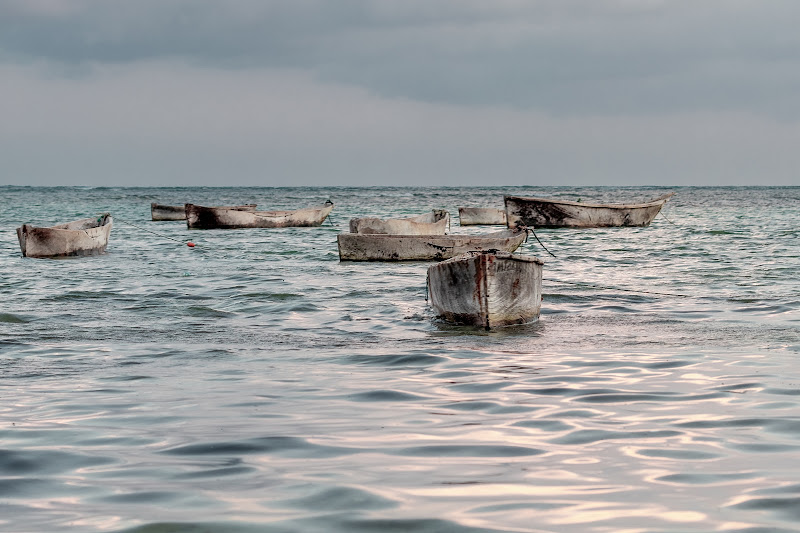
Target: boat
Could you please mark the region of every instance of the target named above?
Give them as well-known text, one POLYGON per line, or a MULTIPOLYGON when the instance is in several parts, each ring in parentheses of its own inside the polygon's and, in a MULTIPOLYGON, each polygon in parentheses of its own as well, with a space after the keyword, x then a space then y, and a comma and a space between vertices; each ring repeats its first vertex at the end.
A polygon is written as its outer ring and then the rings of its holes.
POLYGON ((419 235, 444 235, 449 226, 450 216, 446 210, 435 209, 428 213, 414 217, 406 218, 381 219, 372 217, 354 218, 350 220, 349 227, 351 233, 376 234, 419 235))
POLYGON ((40 227, 24 224, 16 230, 23 257, 42 258, 93 255, 103 254, 106 250, 113 221, 111 215, 107 213, 96 217, 77 220, 48 227, 40 227))
POLYGON ((193 204, 186 204, 185 209, 188 229, 228 229, 251 228, 270 228, 320 226, 335 205, 329 200, 323 205, 293 210, 269 211, 247 211, 225 207, 206 207, 193 204))
POLYGON ((507 225, 506 218, 506 214, 505 210, 497 208, 475 207, 459 207, 459 221, 461 226, 472 225, 507 225))
POLYGON ((151 219, 154 221, 167 221, 186 220, 185 205, 166 205, 154 203, 151 203, 151 219))
MULTIPOLYGON (((186 220, 186 216, 185 205, 168 205, 153 203, 151 203, 151 217, 153 221, 169 221, 186 220)), ((221 206, 227 208, 246 211, 255 211, 256 207, 256 204, 242 204, 244 205, 228 206, 221 206)))
POLYGON ((508 225, 521 224, 529 227, 546 228, 557 228, 561 227, 578 228, 607 227, 637 227, 648 226, 659 212, 664 204, 675 193, 670 193, 647 202, 627 204, 594 204, 548 198, 509 196, 504 197, 508 225))
POLYGON ((542 299, 542 261, 537 258, 496 251, 483 251, 464 254, 429 267, 427 285, 430 303, 436 312, 446 320, 455 324, 476 326, 488 329, 504 326, 529 323, 539 318, 542 299))
POLYGON ((511 252, 517 249, 527 238, 527 230, 516 228, 482 235, 393 235, 342 233, 337 236, 340 261, 441 261, 470 251, 497 250, 511 252))

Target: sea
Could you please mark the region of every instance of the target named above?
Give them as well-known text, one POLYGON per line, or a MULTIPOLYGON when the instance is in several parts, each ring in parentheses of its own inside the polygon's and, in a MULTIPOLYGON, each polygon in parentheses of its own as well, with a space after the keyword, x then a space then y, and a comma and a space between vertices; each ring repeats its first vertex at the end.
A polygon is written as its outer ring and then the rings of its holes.
POLYGON ((246 533, 713 532, 800 532, 800 187, 216 187, 155 188, 3 186, 0 195, 0 532, 246 533), (459 227, 458 206, 503 207, 503 195, 548 196, 586 202, 627 202, 652 198, 668 192, 676 193, 650 226, 641 228, 537 229, 516 253, 544 259, 542 316, 536 323, 488 331, 442 322, 426 302, 426 263, 340 263, 336 240, 353 216, 405 217, 444 207, 452 214, 450 233, 486 233, 497 227, 459 227), (336 207, 320 228, 188 230, 184 222, 151 222, 150 203, 211 205, 257 203, 262 210, 301 208, 330 200, 336 207), (46 226, 108 212, 115 218, 106 255, 63 259, 22 258, 14 229, 24 223, 46 226))

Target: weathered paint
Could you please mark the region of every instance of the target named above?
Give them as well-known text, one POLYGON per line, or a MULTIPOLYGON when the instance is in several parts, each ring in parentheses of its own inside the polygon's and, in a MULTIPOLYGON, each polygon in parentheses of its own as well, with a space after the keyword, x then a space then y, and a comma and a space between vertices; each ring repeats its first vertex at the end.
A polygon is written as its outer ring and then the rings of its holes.
POLYGON ((429 213, 414 217, 402 219, 381 219, 372 217, 354 218, 350 220, 349 227, 351 233, 373 234, 412 235, 445 235, 450 223, 450 215, 446 210, 436 209, 429 213))
POLYGON ((391 235, 340 233, 337 237, 340 261, 441 261, 473 250, 488 250, 515 251, 525 240, 527 233, 523 230, 506 230, 494 233, 481 235, 391 235))
POLYGON ((335 205, 330 201, 323 205, 295 210, 277 211, 246 211, 221 207, 207 207, 190 204, 185 205, 188 229, 229 229, 252 228, 269 228, 319 226, 330 213, 335 205))
POLYGON ((539 198, 508 196, 504 197, 508 226, 523 225, 530 227, 553 228, 563 227, 578 228, 607 227, 635 227, 648 226, 659 212, 664 204, 674 193, 670 193, 648 202, 635 204, 592 204, 562 200, 539 198))
POLYGON ((505 210, 497 208, 465 207, 459 207, 459 222, 461 226, 474 225, 506 225, 506 214, 505 210))
MULTIPOLYGON (((151 217, 153 221, 171 221, 186 220, 186 216, 185 205, 166 205, 154 203, 151 203, 151 217)), ((224 208, 247 211, 255 211, 257 204, 242 204, 244 205, 223 206, 219 206, 224 208)))
POLYGON ((93 255, 105 253, 113 222, 112 218, 108 213, 94 218, 82 219, 49 227, 36 227, 28 224, 24 224, 16 230, 23 257, 42 258, 93 255))
POLYGON ((477 326, 487 329, 504 326, 528 323, 538 319, 541 307, 542 261, 538 258, 513 255, 505 252, 471 252, 431 266, 428 270, 428 281, 429 301, 438 314, 446 320, 456 324, 477 326))

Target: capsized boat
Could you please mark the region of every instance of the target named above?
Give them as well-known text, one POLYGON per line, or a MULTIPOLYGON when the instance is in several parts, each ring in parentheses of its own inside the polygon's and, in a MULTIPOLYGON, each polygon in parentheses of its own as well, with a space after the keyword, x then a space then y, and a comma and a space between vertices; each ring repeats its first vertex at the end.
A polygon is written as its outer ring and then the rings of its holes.
POLYGON ((269 211, 247 211, 222 207, 206 207, 193 204, 186 204, 185 209, 188 229, 228 229, 251 228, 270 228, 319 226, 330 213, 334 206, 332 202, 328 201, 323 205, 293 210, 269 211))
POLYGON ((511 252, 515 250, 525 241, 528 233, 525 229, 514 228, 492 233, 479 235, 393 235, 342 233, 337 236, 340 261, 441 261, 470 251, 497 250, 511 252))
POLYGON ((506 214, 505 210, 497 208, 477 207, 459 207, 459 221, 461 226, 472 225, 506 225, 506 214))
POLYGON ((16 230, 23 257, 42 258, 93 255, 103 254, 106 250, 113 221, 111 215, 107 213, 96 217, 77 220, 48 227, 40 227, 24 224, 16 230))
POLYGON ((574 228, 648 226, 661 209, 664 204, 674 193, 670 193, 644 203, 620 204, 593 204, 548 198, 509 196, 504 197, 508 225, 522 224, 526 226, 550 228, 567 227, 574 228))
POLYGON ((434 310, 446 320, 456 324, 477 326, 487 329, 504 326, 527 323, 537 320, 540 314, 542 298, 542 278, 543 262, 535 257, 529 257, 498 251, 483 251, 464 254, 428 267, 428 286, 429 300, 434 310))
POLYGON ((383 219, 372 217, 354 218, 350 220, 349 227, 351 233, 373 234, 418 235, 444 235, 449 226, 450 216, 446 210, 435 209, 430 212, 415 217, 383 219))
MULTIPOLYGON (((185 205, 168 205, 153 203, 151 203, 151 217, 153 221, 169 221, 186 220, 186 216, 185 205)), ((226 206, 220 206, 227 208, 246 211, 255 211, 256 207, 256 204, 242 204, 244 205, 226 206)))

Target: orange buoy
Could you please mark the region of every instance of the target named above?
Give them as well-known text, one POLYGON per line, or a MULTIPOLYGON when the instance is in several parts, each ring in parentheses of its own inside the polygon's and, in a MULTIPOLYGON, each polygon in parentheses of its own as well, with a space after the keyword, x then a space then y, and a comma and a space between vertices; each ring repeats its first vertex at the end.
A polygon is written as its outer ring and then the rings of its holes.
POLYGON ((195 244, 192 242, 190 241, 186 243, 188 247, 195 247, 195 244))

